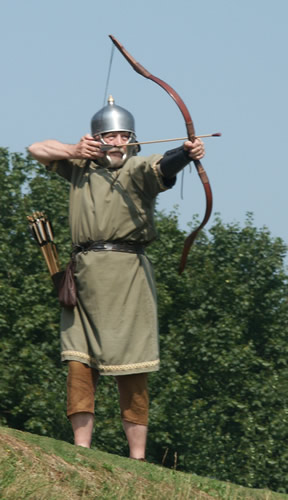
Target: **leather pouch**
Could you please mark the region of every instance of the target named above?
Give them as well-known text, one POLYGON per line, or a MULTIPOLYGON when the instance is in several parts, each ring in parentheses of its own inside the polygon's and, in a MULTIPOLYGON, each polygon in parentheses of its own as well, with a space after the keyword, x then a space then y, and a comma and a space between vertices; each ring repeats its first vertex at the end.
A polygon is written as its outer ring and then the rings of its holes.
POLYGON ((72 308, 76 306, 77 302, 77 295, 76 284, 74 276, 74 271, 75 263, 73 259, 71 259, 66 267, 65 271, 61 271, 53 275, 52 278, 53 282, 58 294, 58 298, 60 303, 62 307, 72 308))

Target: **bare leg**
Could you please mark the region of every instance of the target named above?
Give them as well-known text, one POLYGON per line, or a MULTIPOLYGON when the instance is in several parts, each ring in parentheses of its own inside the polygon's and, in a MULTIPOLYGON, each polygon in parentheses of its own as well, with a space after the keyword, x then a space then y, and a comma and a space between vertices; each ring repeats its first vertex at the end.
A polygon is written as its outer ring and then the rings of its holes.
POLYGON ((130 453, 130 458, 141 459, 145 458, 145 454, 148 428, 146 425, 134 424, 134 423, 122 420, 125 433, 128 441, 130 453))
POLYGON ((94 418, 94 414, 86 412, 81 412, 69 416, 74 434, 74 444, 83 447, 90 448, 92 437, 94 418))

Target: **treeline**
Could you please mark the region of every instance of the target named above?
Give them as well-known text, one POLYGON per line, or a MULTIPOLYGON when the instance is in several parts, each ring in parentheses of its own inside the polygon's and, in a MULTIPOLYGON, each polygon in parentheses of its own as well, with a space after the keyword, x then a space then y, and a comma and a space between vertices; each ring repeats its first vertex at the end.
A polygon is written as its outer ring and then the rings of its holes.
MULTIPOLYGON (((252 214, 248 215, 244 228, 237 224, 225 224, 217 216, 209 233, 202 232, 190 253, 186 270, 180 277, 177 270, 185 233, 179 229, 177 215, 157 213, 158 241, 149 248, 149 256, 154 265, 158 287, 161 354, 161 371, 150 375, 151 408, 148 447, 148 459, 155 463, 252 487, 267 487, 275 491, 288 492, 288 387, 288 353, 287 336, 288 330, 287 273, 285 269, 286 246, 280 238, 273 239, 267 229, 254 227, 252 214)), ((54 174, 47 174, 44 168, 27 157, 0 149, 0 368, 1 372, 0 395, 0 424, 72 442, 72 433, 65 414, 66 396, 66 368, 60 361, 59 322, 60 310, 44 260, 36 244, 29 235, 26 216, 37 210, 45 211, 52 222, 62 267, 68 262, 71 248, 68 224, 68 209, 69 185, 54 174)), ((109 452, 127 456, 127 448, 119 417, 118 396, 114 379, 102 376, 96 396, 96 413, 93 446, 109 452)))

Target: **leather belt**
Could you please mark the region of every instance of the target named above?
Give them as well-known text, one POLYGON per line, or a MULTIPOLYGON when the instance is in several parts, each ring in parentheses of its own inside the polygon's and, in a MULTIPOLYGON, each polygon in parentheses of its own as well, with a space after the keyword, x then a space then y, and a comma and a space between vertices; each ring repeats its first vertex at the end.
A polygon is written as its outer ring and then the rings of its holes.
POLYGON ((90 241, 82 244, 73 244, 73 253, 76 254, 80 252, 85 253, 89 251, 111 251, 131 253, 144 254, 145 250, 143 245, 131 242, 121 242, 99 241, 90 241))

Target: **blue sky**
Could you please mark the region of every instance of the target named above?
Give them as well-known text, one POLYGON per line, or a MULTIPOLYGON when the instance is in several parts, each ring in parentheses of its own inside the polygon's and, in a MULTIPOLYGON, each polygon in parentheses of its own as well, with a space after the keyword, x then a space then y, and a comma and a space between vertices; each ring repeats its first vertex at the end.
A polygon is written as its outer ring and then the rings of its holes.
MULTIPOLYGON (((0 39, 1 74, 0 112, 0 146, 9 148, 10 152, 25 152, 25 148, 33 142, 50 138, 74 144, 89 130, 91 116, 102 107, 111 50, 110 33, 114 35, 140 63, 153 74, 167 82, 180 94, 190 111, 197 133, 223 132, 220 139, 206 139, 206 156, 203 162, 211 182, 214 198, 214 212, 220 213, 222 221, 244 223, 247 212, 253 212, 256 227, 268 226, 273 237, 280 236, 288 244, 287 223, 287 106, 288 73, 287 62, 288 32, 288 0, 177 0, 114 1, 81 0, 1 0, 0 5, 1 24, 0 39)), ((184 136, 186 131, 183 118, 174 102, 161 88, 135 73, 119 52, 115 49, 109 89, 117 104, 129 109, 135 115, 138 140, 144 140, 184 136)), ((183 229, 195 213, 203 215, 205 204, 204 192, 194 168, 190 175, 188 169, 184 178, 184 200, 181 200, 180 179, 173 191, 160 195, 158 207, 169 212, 177 203, 183 229)), ((142 153, 164 152, 170 145, 143 146, 142 153)))

